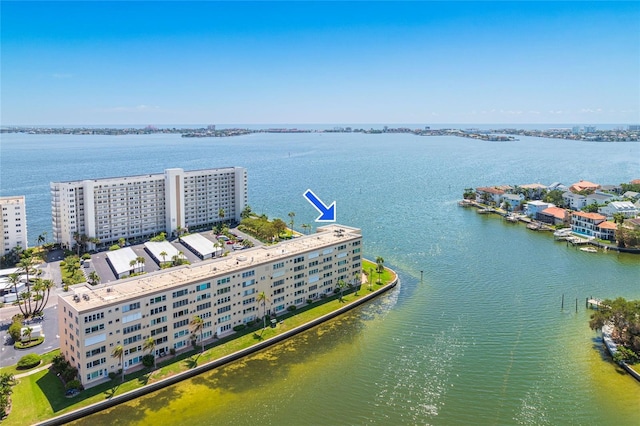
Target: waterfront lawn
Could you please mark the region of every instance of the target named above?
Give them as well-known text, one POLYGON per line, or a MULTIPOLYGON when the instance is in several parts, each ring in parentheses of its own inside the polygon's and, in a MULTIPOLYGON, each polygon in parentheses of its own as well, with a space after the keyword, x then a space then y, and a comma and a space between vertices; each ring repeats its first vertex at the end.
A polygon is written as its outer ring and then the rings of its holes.
POLYGON ((13 375, 22 374, 51 363, 53 358, 60 353, 60 349, 56 349, 52 351, 47 353, 46 353, 41 356, 42 361, 39 365, 34 367, 30 369, 18 369, 16 364, 9 366, 0 368, 0 373, 8 373, 13 375))
MULTIPOLYGON (((158 361, 158 369, 144 368, 125 375, 125 381, 121 382, 120 374, 111 380, 83 391, 74 397, 68 398, 64 396, 64 388, 60 380, 49 369, 21 378, 19 384, 13 388, 12 400, 15 411, 3 421, 3 426, 33 424, 53 417, 127 392, 236 352, 249 347, 258 342, 273 337, 338 309, 368 294, 368 284, 363 284, 356 297, 354 290, 345 291, 341 302, 338 294, 315 301, 292 312, 288 312, 278 317, 277 325, 272 328, 268 322, 266 328, 262 329, 262 324, 258 324, 206 345, 203 354, 199 347, 158 361)), ((386 269, 381 275, 382 283, 387 284, 395 280, 395 274, 386 269)), ((375 269, 376 263, 363 261, 363 270, 375 269)), ((382 284, 377 284, 378 274, 374 271, 372 289, 381 288, 382 284)), ((56 350, 45 355, 47 364, 60 350, 56 350)), ((8 371, 6 366, 1 372, 8 371)))

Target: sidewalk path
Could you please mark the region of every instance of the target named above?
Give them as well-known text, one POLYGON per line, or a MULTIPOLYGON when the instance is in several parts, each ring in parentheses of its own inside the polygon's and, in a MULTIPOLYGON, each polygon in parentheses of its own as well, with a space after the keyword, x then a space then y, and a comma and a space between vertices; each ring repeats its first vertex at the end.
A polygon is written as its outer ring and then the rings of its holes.
POLYGON ((16 379, 28 376, 44 370, 49 368, 52 364, 50 363, 45 365, 44 365, 24 373, 14 375, 14 379, 15 377, 16 379))

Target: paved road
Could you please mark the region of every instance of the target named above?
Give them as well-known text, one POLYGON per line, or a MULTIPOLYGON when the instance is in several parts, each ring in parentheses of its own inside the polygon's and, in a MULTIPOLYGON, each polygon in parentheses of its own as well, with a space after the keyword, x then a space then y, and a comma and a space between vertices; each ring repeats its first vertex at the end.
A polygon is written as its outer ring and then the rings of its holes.
MULTIPOLYGON (((8 321, 3 320, 0 329, 0 335, 2 335, 2 345, 0 349, 0 367, 2 367, 16 364, 21 357, 27 354, 32 353, 43 354, 49 352, 54 349, 59 347, 58 323, 57 314, 57 305, 46 307, 44 313, 44 319, 41 321, 32 321, 29 325, 42 325, 45 340, 43 344, 24 350, 16 350, 11 339, 6 333, 10 324, 10 316, 8 321)), ((0 312, 15 308, 3 308, 0 312)))

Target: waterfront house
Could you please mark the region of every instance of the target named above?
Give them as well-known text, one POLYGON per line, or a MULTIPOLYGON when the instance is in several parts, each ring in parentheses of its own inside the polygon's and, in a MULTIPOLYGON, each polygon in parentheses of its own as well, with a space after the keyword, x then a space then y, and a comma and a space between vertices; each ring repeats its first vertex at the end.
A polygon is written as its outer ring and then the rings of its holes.
POLYGON ((612 194, 605 193, 598 191, 594 193, 586 195, 586 200, 585 198, 586 205, 596 204, 599 205, 603 205, 614 201, 619 198, 612 194))
POLYGON ((546 188, 550 191, 554 190, 567 191, 568 189, 565 185, 559 182, 555 182, 551 184, 546 188))
POLYGON ((562 194, 563 201, 566 207, 573 210, 580 210, 587 205, 586 200, 586 196, 579 194, 574 193, 570 191, 567 191, 562 194))
POLYGON ((630 199, 628 200, 636 201, 640 199, 640 193, 633 191, 628 191, 623 194, 622 193, 623 198, 630 199))
POLYGON ((606 222, 606 217, 597 213, 591 213, 576 211, 571 214, 571 227, 572 231, 586 236, 609 240, 613 240, 613 236, 616 228, 616 225, 612 222, 606 222))
POLYGON ((507 210, 510 211, 520 210, 521 205, 525 198, 523 194, 514 194, 504 193, 501 198, 501 206, 507 210), (506 207, 508 202, 508 208, 506 207))
POLYGON ((499 205, 501 202, 501 197, 505 194, 505 190, 501 189, 497 187, 477 187, 476 190, 476 201, 486 204, 493 205, 499 205))
POLYGON ((613 218, 614 214, 620 213, 626 218, 632 218, 636 217, 639 213, 638 208, 634 204, 629 201, 613 201, 603 207, 599 207, 599 213, 603 214, 608 218, 613 218))
POLYGON ((570 221, 570 217, 569 213, 566 209, 558 207, 553 206, 545 209, 537 214, 536 219, 542 222, 547 223, 553 225, 568 225, 570 221))
POLYGON ((539 183, 535 183, 533 184, 526 184, 520 186, 526 198, 533 200, 540 200, 545 192, 547 191, 547 186, 543 185, 539 183))
POLYGON ((569 189, 571 192, 578 193, 583 191, 590 192, 594 192, 602 187, 598 184, 587 181, 581 180, 580 181, 571 185, 569 189))
POLYGON ((524 211, 526 215, 532 218, 537 219, 538 214, 546 209, 550 207, 554 207, 554 204, 538 200, 534 200, 526 203, 524 211))

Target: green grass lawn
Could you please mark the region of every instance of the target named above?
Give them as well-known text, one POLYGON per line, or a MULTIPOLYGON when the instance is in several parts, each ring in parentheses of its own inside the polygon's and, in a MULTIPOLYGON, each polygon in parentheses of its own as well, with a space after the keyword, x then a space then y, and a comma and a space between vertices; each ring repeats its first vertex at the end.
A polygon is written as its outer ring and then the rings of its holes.
MULTIPOLYGON (((363 297, 372 291, 392 282, 396 277, 394 273, 387 269, 380 276, 382 284, 377 283, 378 275, 375 271, 376 264, 363 259, 363 270, 368 272, 372 267, 374 271, 371 288, 365 283, 356 296, 354 292, 344 294, 342 302, 337 295, 326 298, 279 316, 277 326, 272 328, 268 326, 263 330, 261 324, 246 329, 206 346, 203 354, 199 348, 159 361, 157 370, 145 368, 125 375, 125 380, 122 384, 120 376, 110 381, 83 391, 74 397, 68 398, 64 396, 64 388, 59 378, 47 369, 19 379, 19 384, 14 387, 12 396, 13 406, 12 414, 2 421, 3 426, 31 424, 89 405, 143 386, 247 348, 259 342, 285 332, 338 309, 363 297)), ((52 358, 59 353, 59 349, 43 356, 43 365, 50 363, 52 358)), ((23 373, 28 370, 17 370, 14 366, 0 369, 0 372, 23 373)))

